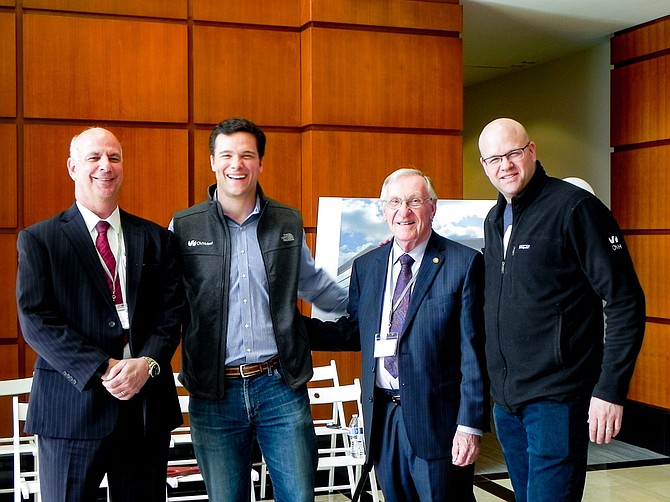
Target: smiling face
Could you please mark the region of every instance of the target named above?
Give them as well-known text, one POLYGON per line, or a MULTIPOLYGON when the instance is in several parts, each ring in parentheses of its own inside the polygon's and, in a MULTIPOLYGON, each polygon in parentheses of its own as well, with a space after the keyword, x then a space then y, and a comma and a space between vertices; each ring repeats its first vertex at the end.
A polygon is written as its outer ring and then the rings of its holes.
POLYGON ((69 174, 75 183, 75 196, 77 201, 102 218, 106 218, 117 207, 117 195, 123 180, 123 162, 121 145, 116 137, 111 132, 101 128, 93 128, 85 131, 73 139, 70 155, 67 164, 69 174))
MULTIPOLYGON (((432 229, 432 220, 436 211, 436 202, 432 200, 425 200, 423 204, 416 208, 410 207, 406 202, 402 203, 398 209, 393 210, 383 203, 384 218, 394 236, 395 240, 406 253, 430 237, 432 229)), ((427 199, 431 197, 428 190, 426 179, 418 174, 408 174, 396 178, 387 184, 382 199, 387 200, 397 198, 405 201, 413 199, 427 199)))
POLYGON ((242 202, 250 202, 255 203, 258 176, 262 171, 262 159, 259 155, 255 138, 252 134, 245 132, 238 132, 227 135, 221 134, 216 138, 214 152, 210 157, 211 167, 216 176, 219 200, 234 202, 238 204, 242 202))
POLYGON ((479 140, 479 147, 481 155, 480 161, 490 182, 509 202, 525 188, 534 174, 536 167, 536 144, 528 139, 528 135, 522 125, 512 119, 498 119, 486 125, 481 134, 479 140), (522 148, 528 144, 521 159, 511 162, 505 155, 514 150, 522 148), (496 166, 489 166, 484 160, 493 156, 503 156, 501 162, 496 166))

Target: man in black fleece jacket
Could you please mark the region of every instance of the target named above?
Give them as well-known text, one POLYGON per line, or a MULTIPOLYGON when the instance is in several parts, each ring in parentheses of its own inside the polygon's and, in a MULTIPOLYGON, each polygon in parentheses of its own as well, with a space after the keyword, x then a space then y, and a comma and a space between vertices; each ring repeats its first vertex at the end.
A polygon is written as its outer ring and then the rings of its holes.
POLYGON ((485 311, 487 363, 494 403, 494 421, 508 467, 517 502, 579 501, 583 494, 589 441, 608 444, 621 428, 624 404, 646 324, 644 296, 620 229, 608 208, 587 191, 547 175, 536 157, 536 146, 520 123, 503 117, 488 124, 479 137, 480 160, 493 186, 501 193, 485 222, 485 311))

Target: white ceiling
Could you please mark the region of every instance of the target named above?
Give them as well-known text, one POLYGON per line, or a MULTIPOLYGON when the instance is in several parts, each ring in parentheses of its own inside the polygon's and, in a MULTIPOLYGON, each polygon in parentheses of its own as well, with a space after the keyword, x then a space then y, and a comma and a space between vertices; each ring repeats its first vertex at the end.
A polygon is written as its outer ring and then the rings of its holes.
POLYGON ((464 27, 462 36, 464 45, 464 86, 470 85, 498 77, 537 64, 548 62, 593 46, 605 43, 614 32, 641 24, 670 14, 670 0, 461 0, 464 13, 464 27))

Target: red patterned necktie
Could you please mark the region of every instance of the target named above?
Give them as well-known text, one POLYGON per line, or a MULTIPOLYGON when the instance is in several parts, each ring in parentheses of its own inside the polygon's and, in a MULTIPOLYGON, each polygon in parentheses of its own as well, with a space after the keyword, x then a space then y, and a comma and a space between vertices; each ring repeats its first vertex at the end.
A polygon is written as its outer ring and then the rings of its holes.
POLYGON ((120 281, 116 269, 116 262, 107 237, 107 232, 110 226, 109 222, 101 220, 96 226, 98 234, 96 240, 96 247, 107 268, 105 275, 112 298, 115 304, 119 304, 123 303, 120 281))
MULTIPOLYGON (((404 254, 399 257, 401 268, 394 291, 391 308, 397 305, 400 296, 406 288, 412 277, 412 265, 415 261, 409 254, 404 254)), ((404 325, 411 297, 411 291, 408 290, 396 308, 392 313, 390 332, 398 333, 398 344, 399 342, 400 334, 404 325)), ((384 367, 394 378, 398 378, 398 367, 397 356, 386 356, 384 359, 384 367)))

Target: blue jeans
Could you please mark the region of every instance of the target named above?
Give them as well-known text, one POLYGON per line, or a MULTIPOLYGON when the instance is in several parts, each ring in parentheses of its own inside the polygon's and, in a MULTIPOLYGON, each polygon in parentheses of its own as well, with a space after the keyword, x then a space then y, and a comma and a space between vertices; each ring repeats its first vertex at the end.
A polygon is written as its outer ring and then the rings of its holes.
POLYGON ((589 438, 588 433, 588 414, 589 398, 563 403, 548 400, 536 402, 526 405, 518 413, 512 414, 495 404, 493 414, 497 435, 502 447, 517 502, 572 502, 581 500, 585 482, 589 438))
POLYGON ((268 467, 273 486, 274 500, 289 502, 314 501, 314 481, 317 463, 317 445, 306 386, 296 391, 290 390, 279 370, 271 370, 258 376, 246 379, 226 379, 225 397, 217 401, 191 398, 189 409, 192 438, 196 456, 204 478, 209 500, 217 502, 248 502, 250 498, 250 479, 254 436, 256 437, 268 467))

